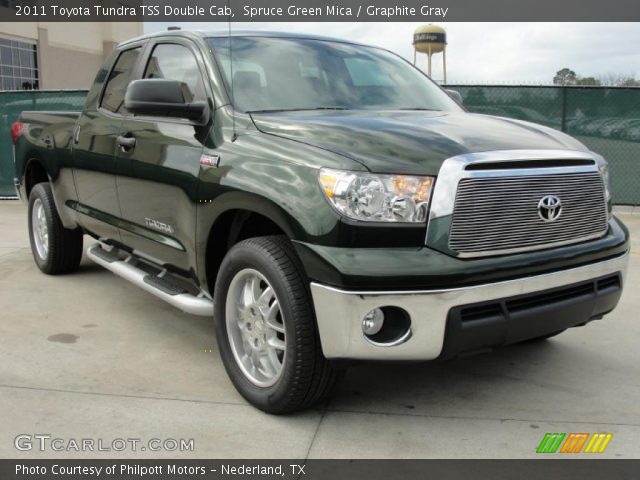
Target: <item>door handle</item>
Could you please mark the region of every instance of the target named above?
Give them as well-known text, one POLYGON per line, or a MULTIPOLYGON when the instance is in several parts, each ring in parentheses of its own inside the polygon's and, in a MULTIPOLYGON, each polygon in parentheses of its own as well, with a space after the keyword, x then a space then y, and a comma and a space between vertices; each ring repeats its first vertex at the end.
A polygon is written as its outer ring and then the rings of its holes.
POLYGON ((116 140, 116 142, 123 150, 127 151, 135 147, 136 143, 136 138, 131 136, 118 136, 116 140))

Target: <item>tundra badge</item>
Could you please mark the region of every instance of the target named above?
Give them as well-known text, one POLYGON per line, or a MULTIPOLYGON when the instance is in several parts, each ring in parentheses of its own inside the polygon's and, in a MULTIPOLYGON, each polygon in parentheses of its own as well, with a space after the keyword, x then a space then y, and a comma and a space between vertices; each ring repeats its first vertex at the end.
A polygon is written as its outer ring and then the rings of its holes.
POLYGON ((174 228, 170 225, 148 217, 144 219, 147 227, 170 234, 174 234, 174 228))

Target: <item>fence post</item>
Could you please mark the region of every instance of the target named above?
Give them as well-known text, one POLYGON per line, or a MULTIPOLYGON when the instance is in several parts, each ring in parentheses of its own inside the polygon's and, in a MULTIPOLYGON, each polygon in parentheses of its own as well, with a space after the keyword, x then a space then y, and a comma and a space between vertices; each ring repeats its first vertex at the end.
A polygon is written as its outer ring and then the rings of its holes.
POLYGON ((567 105, 567 86, 561 86, 561 131, 566 133, 566 125, 567 105))

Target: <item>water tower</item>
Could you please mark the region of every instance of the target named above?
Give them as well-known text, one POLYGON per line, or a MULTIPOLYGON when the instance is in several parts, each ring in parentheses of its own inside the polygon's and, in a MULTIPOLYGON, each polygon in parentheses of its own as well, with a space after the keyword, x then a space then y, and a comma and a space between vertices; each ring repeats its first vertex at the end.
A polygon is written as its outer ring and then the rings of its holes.
POLYGON ((414 65, 416 64, 417 56, 417 52, 424 53, 428 55, 428 76, 432 77, 432 55, 442 52, 443 66, 444 84, 446 84, 446 31, 442 27, 435 25, 429 24, 418 27, 415 31, 413 36, 414 56, 414 65))

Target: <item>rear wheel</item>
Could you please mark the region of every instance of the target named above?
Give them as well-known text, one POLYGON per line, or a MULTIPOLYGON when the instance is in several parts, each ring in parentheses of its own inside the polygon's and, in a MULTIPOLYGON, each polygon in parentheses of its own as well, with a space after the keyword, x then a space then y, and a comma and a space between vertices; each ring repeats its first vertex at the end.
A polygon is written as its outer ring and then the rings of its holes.
POLYGON ((78 268, 82 256, 83 234, 80 229, 65 229, 57 212, 49 183, 39 183, 32 188, 29 197, 29 232, 31 248, 35 262, 42 272, 53 275, 67 273, 74 271, 78 268))
POLYGON ((310 407, 326 398, 337 381, 338 373, 323 356, 305 276, 291 243, 284 237, 272 236, 248 239, 237 244, 226 254, 218 274, 214 298, 214 314, 218 347, 226 370, 239 393, 254 406, 269 413, 285 413, 310 407))

